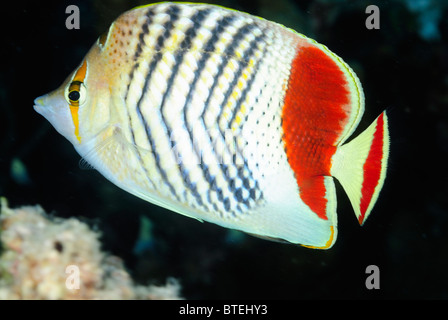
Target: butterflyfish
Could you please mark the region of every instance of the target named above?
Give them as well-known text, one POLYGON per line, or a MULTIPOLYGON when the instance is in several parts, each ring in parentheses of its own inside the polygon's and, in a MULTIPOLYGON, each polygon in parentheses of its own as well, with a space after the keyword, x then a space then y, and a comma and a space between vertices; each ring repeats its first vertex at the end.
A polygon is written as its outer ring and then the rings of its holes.
POLYGON ((214 5, 164 2, 135 8, 119 16, 96 42, 76 69, 57 90, 36 99, 34 109, 48 120, 58 132, 68 139, 83 158, 115 185, 140 198, 183 215, 261 237, 322 249, 331 248, 337 237, 337 203, 334 178, 338 180, 347 194, 360 225, 364 223, 374 207, 385 180, 389 150, 388 116, 384 110, 367 129, 348 142, 357 127, 364 112, 364 94, 358 77, 344 61, 325 46, 282 25, 244 13, 214 5))

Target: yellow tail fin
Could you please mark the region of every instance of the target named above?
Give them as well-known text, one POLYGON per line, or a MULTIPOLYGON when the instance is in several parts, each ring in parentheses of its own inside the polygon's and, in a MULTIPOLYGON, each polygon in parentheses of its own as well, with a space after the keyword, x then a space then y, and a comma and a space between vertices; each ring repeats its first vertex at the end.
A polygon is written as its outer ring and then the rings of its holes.
POLYGON ((365 222, 371 211, 376 201, 383 186, 386 174, 389 151, 389 143, 388 120, 385 110, 368 128, 357 137, 351 141, 338 148, 333 158, 331 173, 334 177, 338 179, 349 198, 358 220, 361 225, 365 222))

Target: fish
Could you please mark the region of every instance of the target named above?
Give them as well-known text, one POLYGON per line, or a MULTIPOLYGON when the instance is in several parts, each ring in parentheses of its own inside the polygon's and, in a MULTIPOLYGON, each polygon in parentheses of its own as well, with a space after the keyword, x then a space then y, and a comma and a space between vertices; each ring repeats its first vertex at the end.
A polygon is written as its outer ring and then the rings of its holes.
POLYGON ((330 249, 337 239, 337 204, 335 180, 339 182, 348 196, 359 224, 363 225, 373 209, 386 178, 390 143, 388 117, 385 110, 359 135, 352 137, 364 113, 365 103, 362 86, 354 71, 341 58, 317 41, 275 22, 224 7, 205 4, 165 2, 138 7, 124 13, 113 22, 106 33, 100 36, 80 64, 55 91, 35 99, 33 108, 51 123, 58 132, 71 142, 81 157, 110 181, 122 189, 151 203, 182 215, 267 239, 318 249, 330 249))

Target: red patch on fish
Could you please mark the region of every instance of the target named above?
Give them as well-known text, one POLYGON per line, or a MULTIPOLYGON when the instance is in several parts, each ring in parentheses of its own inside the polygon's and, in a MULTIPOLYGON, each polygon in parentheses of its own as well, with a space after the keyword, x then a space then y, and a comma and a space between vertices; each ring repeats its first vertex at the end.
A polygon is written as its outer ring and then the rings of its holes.
POLYGON ((380 179, 381 171, 377 169, 382 167, 381 165, 383 158, 384 120, 383 118, 384 114, 383 112, 378 118, 375 131, 374 136, 370 150, 367 158, 364 164, 363 170, 364 174, 364 178, 362 186, 362 196, 360 206, 360 210, 361 214, 358 219, 359 223, 362 224, 364 219, 365 213, 369 205, 376 187, 380 179))
POLYGON ((349 118, 344 108, 349 102, 349 93, 344 73, 336 63, 322 50, 313 46, 299 46, 291 67, 291 72, 284 102, 282 124, 288 161, 295 174, 301 197, 305 204, 322 219, 327 219, 326 212, 327 203, 324 176, 330 176, 331 159, 336 150, 336 144, 349 118))

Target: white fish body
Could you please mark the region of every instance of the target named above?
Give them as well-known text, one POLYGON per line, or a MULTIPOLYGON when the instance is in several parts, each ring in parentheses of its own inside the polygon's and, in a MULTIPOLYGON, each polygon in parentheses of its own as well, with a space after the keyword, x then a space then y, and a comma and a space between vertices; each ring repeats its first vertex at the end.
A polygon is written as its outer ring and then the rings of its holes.
POLYGON ((361 86, 355 74, 340 58, 318 43, 278 24, 242 13, 215 6, 198 4, 161 3, 134 9, 123 14, 112 24, 107 35, 100 37, 80 65, 57 90, 35 100, 35 109, 50 121, 53 126, 73 144, 80 155, 117 186, 143 199, 178 213, 264 237, 273 238, 316 248, 330 248, 337 237, 336 195, 333 177, 337 177, 348 194, 360 223, 365 222, 384 183, 389 145, 386 113, 381 114, 369 128, 348 144, 343 143, 353 133, 364 111, 364 99, 361 86))

